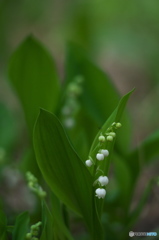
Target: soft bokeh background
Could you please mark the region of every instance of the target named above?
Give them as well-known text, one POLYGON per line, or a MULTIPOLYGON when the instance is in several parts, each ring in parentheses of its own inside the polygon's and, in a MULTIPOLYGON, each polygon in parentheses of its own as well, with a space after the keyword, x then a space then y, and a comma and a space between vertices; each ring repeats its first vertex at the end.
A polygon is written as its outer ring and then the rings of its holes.
MULTIPOLYGON (((18 129, 22 128, 24 119, 21 115, 20 105, 11 88, 7 80, 7 73, 8 61, 11 54, 24 38, 31 33, 37 37, 52 53, 57 65, 58 70, 62 80, 64 76, 64 65, 67 42, 73 41, 83 46, 90 57, 96 63, 106 72, 110 75, 112 80, 122 95, 134 87, 136 90, 129 103, 129 110, 132 117, 133 137, 133 145, 137 144, 150 133, 158 128, 159 110, 158 112, 159 95, 159 4, 158 0, 97 0, 70 0, 66 1, 58 0, 22 0, 0 0, 0 101, 4 103, 16 117, 18 121, 18 129)), ((17 157, 17 152, 14 156, 17 157)))
POLYGON ((5 92, 3 87, 6 76, 7 64, 10 54, 27 35, 31 33, 40 39, 52 53, 56 61, 60 75, 63 77, 64 73, 63 69, 67 42, 71 40, 78 43, 83 46, 92 58, 104 71, 108 72, 120 92, 124 93, 134 87, 136 87, 135 95, 131 101, 133 119, 135 123, 133 127, 137 133, 136 138, 141 139, 158 126, 158 106, 159 91, 158 87, 159 75, 159 70, 158 66, 159 60, 159 2, 156 0, 135 0, 131 1, 121 0, 111 0, 106 1, 102 0, 90 0, 85 1, 81 0, 71 0, 67 1, 57 0, 36 1, 26 0, 20 1, 2 0, 0 4, 0 27, 1 31, 0 38, 0 43, 1 89, 0 87, 1 98, 8 102, 13 103, 12 98, 12 94, 8 91, 8 87, 5 86, 5 92))

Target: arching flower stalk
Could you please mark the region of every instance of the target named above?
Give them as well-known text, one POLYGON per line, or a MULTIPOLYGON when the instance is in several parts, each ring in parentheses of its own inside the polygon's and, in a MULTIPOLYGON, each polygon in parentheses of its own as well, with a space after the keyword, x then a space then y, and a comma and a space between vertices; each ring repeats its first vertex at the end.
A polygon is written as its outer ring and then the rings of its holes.
POLYGON ((111 125, 105 132, 101 132, 98 138, 98 143, 90 153, 89 159, 85 161, 86 166, 89 168, 93 175, 96 180, 95 180, 93 185, 95 188, 96 184, 98 186, 95 190, 95 195, 98 199, 102 199, 104 198, 106 194, 106 190, 105 188, 106 186, 109 182, 109 180, 107 176, 105 176, 105 172, 106 174, 109 172, 105 170, 107 169, 108 171, 109 166, 108 160, 107 160, 110 155, 110 150, 112 150, 112 148, 111 146, 116 137, 116 130, 120 128, 122 126, 121 123, 117 122, 116 124, 115 122, 111 124, 111 125), (102 176, 101 174, 102 172, 102 176))
POLYGON ((28 186, 32 192, 33 191, 35 193, 42 199, 46 196, 46 193, 38 183, 38 181, 36 177, 30 172, 28 172, 27 171, 26 176, 28 182, 28 186))

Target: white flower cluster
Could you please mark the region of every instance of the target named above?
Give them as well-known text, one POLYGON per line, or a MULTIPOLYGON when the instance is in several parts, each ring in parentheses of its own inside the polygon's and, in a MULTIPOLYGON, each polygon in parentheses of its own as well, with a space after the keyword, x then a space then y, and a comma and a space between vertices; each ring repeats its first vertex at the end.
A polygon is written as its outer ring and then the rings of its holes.
POLYGON ((46 193, 38 183, 38 181, 36 177, 30 172, 28 172, 27 171, 26 176, 28 182, 28 186, 31 190, 32 191, 37 194, 40 198, 42 198, 46 197, 46 193))
MULTIPOLYGON (((96 182, 100 185, 100 188, 97 188, 95 191, 95 193, 98 198, 98 199, 103 198, 104 198, 106 194, 106 190, 103 188, 101 188, 107 185, 109 181, 107 176, 100 176, 96 182)), ((99 161, 103 161, 104 159, 104 158, 109 156, 109 151, 106 149, 100 149, 96 155, 96 159, 99 161)), ((85 164, 86 164, 87 167, 91 167, 93 165, 93 161, 91 157, 89 158, 91 159, 86 160, 85 164)), ((106 139, 105 138, 105 137, 101 135, 98 140, 100 140, 98 141, 104 143, 106 139)))
MULTIPOLYGON (((85 161, 85 163, 87 167, 92 167, 90 166, 95 165, 97 171, 99 171, 103 172, 98 165, 98 169, 96 166, 97 162, 99 161, 103 161, 105 158, 109 156, 109 152, 107 148, 106 150, 106 144, 104 143, 112 142, 116 136, 115 130, 121 127, 122 126, 121 123, 114 123, 116 122, 112 123, 110 127, 107 129, 106 133, 102 134, 98 137, 99 145, 99 149, 96 155, 96 159, 97 161, 93 161, 92 157, 89 157, 89 159, 85 161)), ((99 187, 95 191, 96 196, 100 199, 100 198, 104 198, 106 194, 106 191, 104 187, 108 184, 109 181, 107 176, 100 176, 94 183, 94 184, 98 183, 99 187)))
MULTIPOLYGON (((108 177, 106 176, 100 176, 97 181, 100 186, 103 187, 107 185, 109 181, 108 177)), ((106 194, 106 190, 103 188, 98 188, 95 190, 96 196, 99 198, 97 199, 104 198, 106 194)))
POLYGON ((70 129, 74 127, 75 126, 75 122, 74 117, 76 113, 77 115, 78 109, 79 111, 80 105, 78 99, 79 97, 82 93, 83 92, 82 83, 84 79, 82 78, 84 77, 79 75, 75 77, 72 82, 69 83, 66 89, 66 97, 67 97, 65 102, 61 110, 61 114, 63 118, 63 123, 65 126, 65 127, 70 129))
POLYGON ((99 161, 105 160, 103 159, 109 155, 109 151, 106 149, 102 149, 98 151, 100 152, 96 154, 96 159, 99 161))
MULTIPOLYGON (((105 160, 103 159, 109 155, 109 151, 106 149, 102 149, 100 150, 99 151, 96 155, 96 159, 99 161, 105 160)), ((85 163, 87 167, 91 167, 93 165, 93 161, 91 157, 89 159, 85 161, 85 163)))

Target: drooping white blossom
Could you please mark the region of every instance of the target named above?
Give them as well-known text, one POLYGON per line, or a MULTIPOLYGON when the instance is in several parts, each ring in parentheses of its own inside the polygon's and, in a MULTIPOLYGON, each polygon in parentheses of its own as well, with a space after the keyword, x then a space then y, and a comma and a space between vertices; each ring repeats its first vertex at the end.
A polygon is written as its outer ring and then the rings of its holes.
POLYGON ((100 161, 104 160, 104 154, 100 153, 97 153, 96 155, 96 159, 100 161))
POLYGON ((108 184, 109 180, 107 176, 101 176, 98 178, 98 182, 99 182, 101 186, 104 186, 108 184))
POLYGON ((97 188, 99 189, 96 189, 95 193, 96 193, 95 197, 96 195, 100 200, 100 198, 104 198, 106 194, 106 190, 102 188, 97 188))
POLYGON ((91 163, 93 162, 89 159, 85 161, 86 166, 91 167, 93 163, 91 163))
POLYGON ((101 153, 106 157, 109 155, 109 151, 106 149, 101 149, 100 152, 101 153))

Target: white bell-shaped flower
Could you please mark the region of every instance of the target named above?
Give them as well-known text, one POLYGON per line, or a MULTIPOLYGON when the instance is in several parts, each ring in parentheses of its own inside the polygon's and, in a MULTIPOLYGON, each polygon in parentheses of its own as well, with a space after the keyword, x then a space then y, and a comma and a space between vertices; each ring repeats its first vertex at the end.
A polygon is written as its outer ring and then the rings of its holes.
POLYGON ((104 186, 108 184, 109 180, 107 176, 101 176, 98 178, 98 182, 99 182, 101 186, 104 186))
POLYGON ((86 166, 91 167, 93 163, 92 162, 90 159, 85 161, 86 166))
POLYGON ((96 159, 100 161, 104 160, 104 154, 100 153, 97 153, 96 155, 96 159))
POLYGON ((106 190, 104 189, 98 188, 97 190, 96 188, 95 194, 96 192, 96 196, 100 199, 100 198, 104 198, 106 194, 106 190))
POLYGON ((101 149, 100 153, 101 152, 106 158, 109 154, 109 151, 106 149, 101 149))
POLYGON ((64 120, 64 124, 66 128, 73 128, 75 124, 75 120, 73 118, 69 117, 64 120))

